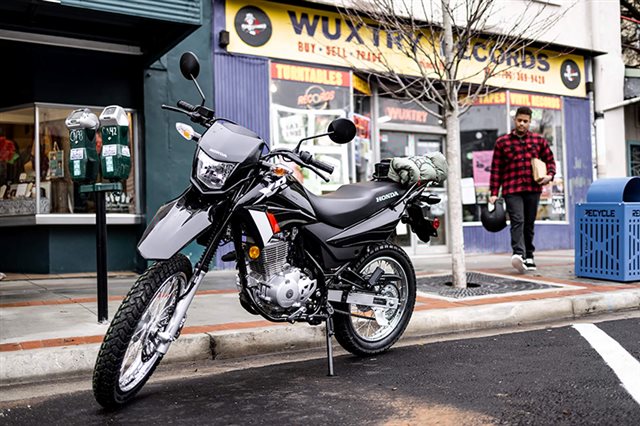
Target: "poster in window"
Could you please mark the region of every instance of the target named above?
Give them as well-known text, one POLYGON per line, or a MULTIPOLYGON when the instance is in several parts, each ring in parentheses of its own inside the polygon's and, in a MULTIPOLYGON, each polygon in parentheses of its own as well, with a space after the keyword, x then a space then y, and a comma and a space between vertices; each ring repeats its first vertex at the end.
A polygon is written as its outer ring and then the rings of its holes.
POLYGON ((52 151, 48 152, 49 168, 49 177, 53 179, 64 178, 64 151, 59 149, 57 143, 55 143, 52 151))

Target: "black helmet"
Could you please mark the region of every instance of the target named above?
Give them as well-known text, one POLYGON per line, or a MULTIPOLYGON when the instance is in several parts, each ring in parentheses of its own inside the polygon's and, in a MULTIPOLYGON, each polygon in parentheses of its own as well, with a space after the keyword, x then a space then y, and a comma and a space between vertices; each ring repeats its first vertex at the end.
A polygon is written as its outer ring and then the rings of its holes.
POLYGON ((492 232, 499 232, 507 226, 506 219, 506 214, 504 204, 504 200, 500 199, 495 203, 495 209, 489 212, 488 205, 483 205, 481 208, 481 221, 483 226, 487 231, 492 232))

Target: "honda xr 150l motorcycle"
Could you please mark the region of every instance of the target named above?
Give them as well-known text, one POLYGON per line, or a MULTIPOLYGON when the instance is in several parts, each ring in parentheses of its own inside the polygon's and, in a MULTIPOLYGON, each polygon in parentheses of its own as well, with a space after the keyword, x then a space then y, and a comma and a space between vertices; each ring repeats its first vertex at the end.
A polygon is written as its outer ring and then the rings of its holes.
POLYGON ((412 315, 416 294, 414 270, 408 255, 391 241, 398 221, 407 222, 423 241, 436 234, 437 223, 426 218, 430 205, 440 200, 424 192, 427 187, 419 182, 408 187, 385 179, 346 185, 329 195, 317 196, 307 191, 296 179, 288 165, 276 163, 280 158, 312 171, 327 181, 334 167, 315 159, 299 147, 304 140, 327 135, 334 143, 344 144, 352 140, 356 132, 354 124, 346 119, 337 119, 331 123, 326 133, 303 139, 294 149, 272 149, 255 133, 228 120, 215 117, 212 110, 204 106, 204 97, 196 80, 200 65, 194 55, 189 51, 181 57, 180 66, 183 75, 194 82, 203 100, 198 107, 179 100, 176 107, 162 105, 166 109, 183 113, 206 130, 200 135, 186 124, 176 123, 176 129, 187 139, 197 141, 189 187, 176 199, 160 207, 139 242, 138 249, 143 258, 156 261, 135 283, 119 308, 106 334, 95 365, 93 387, 96 400, 106 408, 125 404, 141 389, 182 329, 189 306, 218 248, 232 242, 234 251, 223 256, 223 261, 235 261, 237 266, 239 301, 246 311, 274 322, 305 322, 312 325, 326 324, 327 353, 329 374, 333 374, 331 335, 348 351, 360 357, 385 352, 401 337, 412 315), (194 239, 206 249, 195 266, 179 251, 194 239))

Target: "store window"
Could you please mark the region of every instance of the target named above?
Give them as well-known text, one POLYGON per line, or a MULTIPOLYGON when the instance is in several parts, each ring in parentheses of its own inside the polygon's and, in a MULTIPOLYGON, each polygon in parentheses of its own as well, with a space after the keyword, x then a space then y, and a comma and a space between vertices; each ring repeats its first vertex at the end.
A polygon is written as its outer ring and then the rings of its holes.
MULTIPOLYGON (((327 131, 328 126, 334 119, 350 116, 351 106, 350 72, 338 70, 272 62, 271 67, 272 133, 272 143, 274 147, 294 148, 300 139, 327 131)), ((333 165, 334 169, 329 182, 325 182, 308 169, 299 170, 298 177, 304 184, 306 188, 317 194, 334 191, 341 185, 348 183, 353 163, 350 158, 350 144, 337 145, 326 136, 304 142, 302 148, 310 152, 319 160, 333 165)))
POLYGON ((562 101, 560 97, 513 92, 498 92, 485 97, 476 102, 460 119, 461 139, 463 210, 463 221, 468 222, 480 221, 480 207, 487 202, 489 195, 489 178, 493 151, 497 138, 512 130, 515 113, 519 106, 529 106, 532 110, 532 119, 530 130, 543 136, 548 140, 556 162, 556 175, 554 181, 543 188, 537 220, 566 221, 566 196, 564 186, 565 173, 564 166, 562 101))
MULTIPOLYGON (((71 180, 68 163, 71 149, 70 145, 69 132, 65 125, 65 118, 78 106, 47 105, 37 104, 33 106, 8 110, 0 112, 0 194, 0 217, 41 214, 64 214, 95 213, 95 206, 92 194, 80 193, 80 184, 71 180)), ((136 132, 137 118, 135 112, 127 110, 129 121, 129 135, 132 169, 128 178, 122 181, 123 189, 122 193, 106 193, 107 213, 138 214, 136 179, 138 171, 136 166, 137 142, 136 132)), ((99 131, 96 138, 97 149, 99 154, 103 142, 99 131)), ((98 117, 104 108, 96 107, 91 109, 98 117)))
POLYGON ((556 173, 554 179, 550 184, 543 187, 537 216, 537 220, 566 221, 565 169, 564 164, 562 99, 557 96, 538 95, 513 92, 509 92, 510 106, 509 118, 512 123, 518 106, 529 106, 532 110, 530 131, 537 133, 546 138, 553 153, 556 164, 556 173))
POLYGON ((630 176, 640 176, 640 141, 629 141, 628 144, 629 151, 628 152, 629 163, 628 167, 630 176))
MULTIPOLYGON (((36 205, 37 201, 35 183, 35 110, 33 106, 0 111, 0 216, 23 215, 31 215, 36 213, 37 209, 36 205)), ((42 200, 40 206, 44 209, 48 208, 47 200, 42 200)))
POLYGON ((354 95, 353 98, 354 112, 351 117, 357 129, 356 136, 352 142, 354 151, 355 173, 355 181, 360 182, 371 180, 374 170, 374 159, 372 146, 371 121, 371 94, 367 84, 361 79, 354 75, 354 95), (355 90, 359 87, 364 93, 355 90))
POLYGON ((461 159, 461 167, 463 203, 463 218, 464 222, 479 221, 481 205, 487 204, 489 196, 489 178, 493 151, 497 138, 509 131, 507 115, 506 92, 502 92, 486 96, 477 101, 460 119, 461 159))

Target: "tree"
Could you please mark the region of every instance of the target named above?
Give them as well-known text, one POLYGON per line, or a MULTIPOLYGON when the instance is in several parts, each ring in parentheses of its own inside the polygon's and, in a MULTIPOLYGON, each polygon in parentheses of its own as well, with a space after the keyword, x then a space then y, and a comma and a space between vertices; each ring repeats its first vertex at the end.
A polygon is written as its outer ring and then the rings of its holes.
POLYGON ((409 98, 426 111, 442 120, 446 128, 446 154, 449 167, 447 191, 452 258, 453 286, 467 287, 462 220, 460 133, 459 117, 480 97, 496 90, 490 85, 493 79, 511 77, 510 69, 521 65, 544 48, 544 44, 535 41, 556 24, 568 9, 564 9, 562 13, 547 10, 547 4, 525 0, 518 2, 503 2, 495 0, 448 0, 434 1, 400 0, 344 0, 342 14, 353 28, 370 28, 379 42, 365 46, 379 61, 380 66, 371 73, 381 89, 390 94, 409 98), (489 59, 483 64, 470 64, 470 54, 476 54, 481 48, 483 57, 489 59), (412 72, 401 71, 397 65, 400 60, 412 63, 412 72), (382 34, 386 35, 387 46, 393 46, 396 53, 391 54, 380 39, 382 34), (438 111, 429 106, 434 103, 438 106, 438 111), (513 13, 502 7, 514 8, 513 13))
POLYGON ((621 37, 623 57, 626 67, 640 67, 640 0, 621 0, 621 16, 622 20, 621 25, 621 37))

